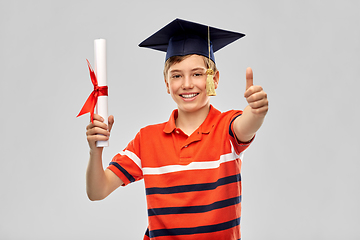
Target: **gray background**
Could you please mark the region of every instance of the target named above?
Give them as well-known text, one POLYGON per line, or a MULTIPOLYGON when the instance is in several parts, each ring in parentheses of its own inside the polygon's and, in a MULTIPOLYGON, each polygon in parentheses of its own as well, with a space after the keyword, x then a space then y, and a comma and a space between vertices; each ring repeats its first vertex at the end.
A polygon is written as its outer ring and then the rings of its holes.
POLYGON ((243 95, 245 88, 245 68, 253 67, 255 84, 262 85, 269 95, 270 109, 265 122, 252 146, 246 152, 243 167, 243 198, 242 231, 243 239, 251 240, 264 239, 360 239, 359 178, 359 129, 358 125, 360 60, 359 1, 290 0, 260 1, 59 1, 1 1, 0 2, 0 76, 1 83, 0 106, 1 111, 0 212, 0 239, 142 239, 147 223, 143 181, 118 190, 101 202, 89 202, 85 190, 85 173, 88 157, 88 147, 84 130, 90 115, 75 118, 92 89, 85 58, 93 62, 93 39, 107 38, 108 56, 109 111, 116 118, 109 148, 104 150, 104 167, 111 160, 112 156, 123 149, 142 126, 167 121, 170 113, 176 106, 166 91, 162 74, 164 57, 163 53, 137 47, 140 42, 176 17, 230 30, 246 33, 246 37, 230 45, 216 54, 217 65, 220 70, 220 86, 211 103, 220 110, 243 109, 246 105, 243 95))

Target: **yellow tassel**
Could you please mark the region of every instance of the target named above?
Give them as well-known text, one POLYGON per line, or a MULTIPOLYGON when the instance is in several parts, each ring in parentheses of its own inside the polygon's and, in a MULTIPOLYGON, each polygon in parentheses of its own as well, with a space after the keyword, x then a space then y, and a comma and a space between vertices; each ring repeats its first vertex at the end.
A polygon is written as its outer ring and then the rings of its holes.
POLYGON ((216 96, 215 87, 213 78, 214 74, 214 71, 213 70, 209 68, 206 72, 207 75, 206 86, 207 95, 210 96, 216 96))

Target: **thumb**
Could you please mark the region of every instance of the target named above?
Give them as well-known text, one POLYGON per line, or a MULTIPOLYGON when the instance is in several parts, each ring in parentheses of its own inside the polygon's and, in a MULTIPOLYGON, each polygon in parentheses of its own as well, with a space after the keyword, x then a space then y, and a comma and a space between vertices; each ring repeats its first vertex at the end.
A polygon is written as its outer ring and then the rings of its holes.
POLYGON ((112 115, 110 115, 108 119, 108 131, 110 132, 114 123, 114 116, 112 115))
POLYGON ((251 68, 249 66, 246 70, 246 90, 250 88, 252 85, 253 87, 253 72, 251 68))

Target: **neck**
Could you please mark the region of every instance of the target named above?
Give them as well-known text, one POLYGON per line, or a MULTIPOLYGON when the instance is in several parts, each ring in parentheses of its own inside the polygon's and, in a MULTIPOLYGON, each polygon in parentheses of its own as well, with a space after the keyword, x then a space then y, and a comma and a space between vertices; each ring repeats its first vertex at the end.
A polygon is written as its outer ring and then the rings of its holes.
POLYGON ((176 123, 176 127, 181 129, 183 132, 189 136, 203 123, 207 116, 209 112, 210 108, 210 104, 207 104, 207 105, 200 109, 194 112, 189 112, 181 111, 181 109, 178 109, 178 117, 175 122, 176 123))

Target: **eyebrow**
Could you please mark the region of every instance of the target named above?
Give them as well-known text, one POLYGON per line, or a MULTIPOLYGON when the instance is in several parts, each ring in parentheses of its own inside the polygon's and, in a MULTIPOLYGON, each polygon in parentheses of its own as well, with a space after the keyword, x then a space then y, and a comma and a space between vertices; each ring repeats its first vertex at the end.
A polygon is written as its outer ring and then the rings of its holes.
MULTIPOLYGON (((197 71, 201 70, 202 71, 206 71, 206 69, 202 67, 197 67, 190 70, 191 71, 197 71)), ((178 69, 174 69, 169 72, 171 73, 182 72, 182 71, 178 69)))
POLYGON ((198 71, 199 70, 206 71, 206 69, 202 67, 198 67, 191 70, 192 71, 198 71))
POLYGON ((174 69, 175 70, 171 70, 170 73, 181 72, 180 70, 174 69))

